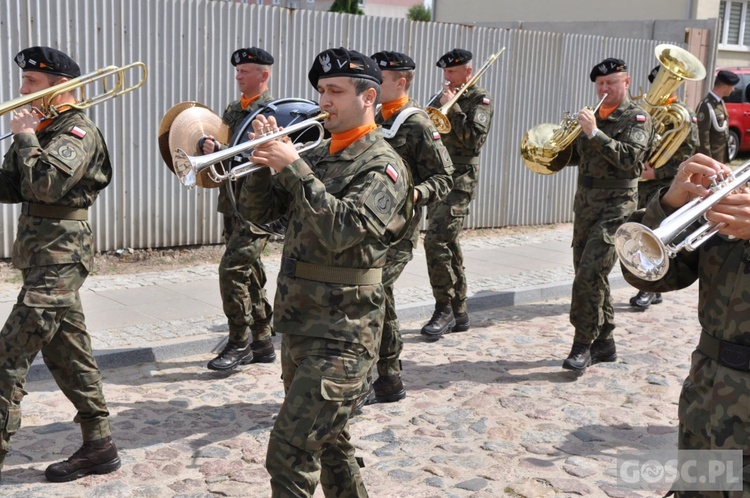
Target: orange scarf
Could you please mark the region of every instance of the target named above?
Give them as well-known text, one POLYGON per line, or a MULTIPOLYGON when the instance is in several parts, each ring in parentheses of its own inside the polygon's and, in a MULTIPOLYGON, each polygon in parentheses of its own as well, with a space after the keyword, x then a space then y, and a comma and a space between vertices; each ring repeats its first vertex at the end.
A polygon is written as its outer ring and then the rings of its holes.
POLYGON ((332 134, 331 137, 331 142, 329 148, 329 153, 332 155, 344 149, 371 131, 377 128, 376 124, 372 123, 372 124, 365 125, 354 128, 342 133, 332 134))
POLYGON ((385 122, 389 119, 400 109, 408 102, 409 98, 407 95, 403 97, 383 104, 381 108, 381 114, 385 122))
MULTIPOLYGON (((42 131, 47 127, 51 125, 56 118, 48 118, 40 121, 36 131, 38 133, 42 131)), ((57 110, 58 115, 72 108, 68 105, 61 105, 57 110)))
POLYGON ((242 94, 240 99, 240 103, 243 110, 248 108, 246 107, 250 106, 255 100, 257 100, 260 95, 260 94, 249 98, 242 94))
POLYGON ((605 107, 603 104, 599 109, 599 116, 603 119, 607 118, 610 115, 620 106, 618 105, 620 104, 609 107, 605 107))

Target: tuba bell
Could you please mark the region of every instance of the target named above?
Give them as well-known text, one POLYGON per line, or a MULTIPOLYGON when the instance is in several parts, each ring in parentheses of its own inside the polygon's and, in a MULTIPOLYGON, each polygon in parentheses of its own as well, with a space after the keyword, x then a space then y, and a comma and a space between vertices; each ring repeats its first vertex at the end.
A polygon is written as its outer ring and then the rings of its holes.
POLYGON ((655 54, 661 66, 649 90, 640 104, 652 117, 655 135, 648 161, 655 168, 661 167, 670 159, 690 133, 691 117, 689 112, 685 106, 679 103, 668 103, 674 93, 685 80, 694 81, 703 79, 706 75, 706 71, 701 61, 688 51, 677 46, 666 44, 660 44, 655 49, 655 54))
MULTIPOLYGON (((573 149, 573 143, 582 130, 576 116, 566 112, 560 124, 543 123, 532 128, 524 135, 521 144, 521 155, 525 165, 534 173, 548 175, 561 171, 571 160, 573 149)), ((592 112, 596 113, 608 95, 605 93, 592 112)))

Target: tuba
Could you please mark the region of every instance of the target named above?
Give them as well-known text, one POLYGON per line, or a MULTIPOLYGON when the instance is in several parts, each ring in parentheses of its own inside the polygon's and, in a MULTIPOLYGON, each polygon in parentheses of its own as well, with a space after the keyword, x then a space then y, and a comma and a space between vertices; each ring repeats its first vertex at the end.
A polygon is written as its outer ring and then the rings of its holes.
POLYGON ((651 115, 654 127, 655 138, 647 161, 655 168, 663 166, 674 154, 690 133, 691 119, 690 113, 684 105, 679 103, 668 103, 674 93, 685 80, 695 81, 705 78, 706 74, 705 68, 699 59, 686 50, 670 44, 660 44, 655 49, 655 54, 661 66, 649 90, 640 103, 643 108, 651 115))
MULTIPOLYGON (((563 117, 562 122, 558 125, 551 123, 543 123, 532 128, 524 135, 521 144, 521 155, 525 165, 534 173, 548 175, 561 171, 571 160, 573 149, 573 143, 582 130, 577 118, 577 114, 573 115, 566 112, 563 117)), ((596 113, 608 95, 605 93, 592 112, 596 113)))

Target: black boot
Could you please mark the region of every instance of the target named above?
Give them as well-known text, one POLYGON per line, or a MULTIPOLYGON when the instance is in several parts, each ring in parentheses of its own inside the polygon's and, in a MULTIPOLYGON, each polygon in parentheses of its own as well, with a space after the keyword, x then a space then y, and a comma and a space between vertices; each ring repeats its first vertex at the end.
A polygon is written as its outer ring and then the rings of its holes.
POLYGON ((590 348, 591 365, 604 362, 615 362, 617 359, 616 347, 614 339, 610 338, 601 340, 598 339, 593 342, 590 348))
POLYGON ((656 292, 658 293, 654 293, 654 297, 651 304, 657 305, 655 304, 661 304, 663 301, 661 294, 661 293, 656 292))
POLYGON ((208 369, 221 371, 233 369, 240 364, 250 364, 253 360, 253 353, 248 340, 243 343, 237 343, 229 340, 221 353, 207 364, 208 369))
POLYGON ((276 356, 273 344, 271 338, 266 340, 258 341, 253 341, 250 345, 252 352, 252 358, 251 363, 270 363, 276 360, 276 356))
POLYGON ((367 399, 367 404, 397 402, 406 397, 406 393, 399 373, 394 375, 380 376, 373 384, 374 390, 374 394, 367 399))
POLYGON ((635 297, 631 299, 630 303, 634 307, 641 310, 646 310, 653 302, 655 297, 655 293, 640 291, 635 297))
POLYGON ((120 468, 121 462, 116 448, 110 437, 104 438, 84 443, 71 457, 64 461, 48 466, 45 472, 45 477, 51 482, 65 482, 74 480, 90 474, 104 474, 112 472, 120 468))
POLYGON ((436 303, 436 307, 432 317, 428 323, 421 329, 421 334, 432 340, 437 340, 446 332, 452 329, 456 324, 456 323, 450 303, 436 303))
POLYGON ((562 368, 575 371, 582 372, 590 365, 591 361, 590 345, 578 342, 574 342, 568 357, 563 363, 562 368))
POLYGON ((469 317, 468 312, 462 313, 455 313, 454 311, 455 324, 453 328, 452 327, 452 332, 459 332, 468 331, 470 328, 470 321, 469 317))

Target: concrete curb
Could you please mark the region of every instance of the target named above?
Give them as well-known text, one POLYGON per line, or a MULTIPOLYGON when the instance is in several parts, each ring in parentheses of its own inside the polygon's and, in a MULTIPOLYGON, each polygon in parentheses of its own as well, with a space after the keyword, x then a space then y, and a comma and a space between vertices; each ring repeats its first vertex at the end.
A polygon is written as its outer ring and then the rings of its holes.
MULTIPOLYGON (((100 370, 106 370, 151 362, 166 361, 212 351, 220 351, 226 340, 226 332, 197 334, 194 339, 187 340, 182 339, 134 348, 93 351, 100 370)), ((481 293, 468 298, 469 309, 476 311, 520 305, 570 296, 572 282, 564 282, 512 289, 506 291, 481 293)), ((434 301, 426 301, 397 308, 399 319, 402 322, 425 320, 432 316, 435 305, 434 301)), ((39 356, 29 369, 27 382, 50 379, 51 374, 39 356)), ((627 287, 627 283, 621 275, 610 276, 610 284, 612 289, 627 287)), ((276 336, 273 340, 278 341, 280 337, 276 336)))

